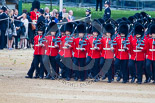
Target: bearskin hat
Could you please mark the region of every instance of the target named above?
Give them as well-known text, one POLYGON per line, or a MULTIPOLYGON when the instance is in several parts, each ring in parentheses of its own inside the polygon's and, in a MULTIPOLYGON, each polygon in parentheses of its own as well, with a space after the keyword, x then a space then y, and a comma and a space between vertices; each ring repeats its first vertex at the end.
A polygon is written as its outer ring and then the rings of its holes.
POLYGON ((135 23, 134 31, 134 35, 139 34, 142 36, 144 35, 144 26, 142 24, 138 23, 136 25, 135 23))
POLYGON ((48 31, 53 32, 57 32, 58 31, 58 27, 56 23, 55 22, 51 22, 48 27, 48 31))
POLYGON ((144 17, 142 18, 147 18, 148 14, 146 12, 141 12, 140 14, 144 17))
POLYGON ((111 33, 111 35, 114 35, 115 31, 115 30, 112 24, 106 24, 104 28, 105 28, 105 32, 107 33, 111 33))
POLYGON ((86 28, 85 24, 82 23, 78 25, 77 28, 77 33, 86 33, 86 28))
POLYGON ((129 29, 127 24, 120 24, 118 30, 119 33, 121 33, 125 34, 126 37, 128 34, 129 29))
POLYGON ((130 22, 131 23, 133 24, 135 19, 134 16, 130 16, 128 19, 130 22))
POLYGON ((38 25, 36 26, 38 31, 43 31, 44 33, 45 29, 45 23, 44 22, 40 22, 36 24, 38 25))
POLYGON ((100 26, 98 23, 94 23, 92 26, 92 32, 96 32, 100 35, 102 32, 101 24, 100 26))
POLYGON ((40 7, 40 2, 38 0, 34 0, 32 3, 32 9, 34 10, 36 7, 39 11, 40 7))
POLYGON ((149 29, 149 33, 151 34, 155 33, 155 24, 152 24, 149 29))
POLYGON ((74 24, 70 22, 66 24, 65 27, 65 31, 68 31, 72 33, 74 28, 73 25, 74 24))

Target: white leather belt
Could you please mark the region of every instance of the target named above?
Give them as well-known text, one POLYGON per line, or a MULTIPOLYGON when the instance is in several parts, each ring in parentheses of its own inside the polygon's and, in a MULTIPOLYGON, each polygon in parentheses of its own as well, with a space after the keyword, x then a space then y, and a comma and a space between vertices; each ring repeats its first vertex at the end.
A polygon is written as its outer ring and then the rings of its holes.
POLYGON ((103 50, 111 50, 111 48, 103 48, 103 50))
POLYGON ((125 49, 118 49, 118 51, 125 51, 125 49))
POLYGON ((155 49, 149 49, 149 51, 155 51, 155 49))
POLYGON ((132 50, 135 52, 142 52, 142 50, 132 50))

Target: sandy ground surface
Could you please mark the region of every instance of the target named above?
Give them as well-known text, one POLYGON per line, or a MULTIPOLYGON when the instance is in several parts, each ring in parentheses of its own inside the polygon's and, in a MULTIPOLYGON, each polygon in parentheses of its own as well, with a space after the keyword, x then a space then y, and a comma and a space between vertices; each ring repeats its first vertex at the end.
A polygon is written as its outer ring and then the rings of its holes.
POLYGON ((69 81, 69 82, 62 80, 53 80, 55 81, 50 80, 30 79, 26 79, 24 78, 30 66, 32 60, 33 50, 15 50, 11 51, 5 50, 1 50, 0 53, 0 103, 155 103, 155 85, 151 84, 144 84, 140 85, 127 83, 127 84, 118 83, 116 82, 109 84, 105 81, 101 81, 96 83, 92 82, 93 81, 79 82, 69 81))

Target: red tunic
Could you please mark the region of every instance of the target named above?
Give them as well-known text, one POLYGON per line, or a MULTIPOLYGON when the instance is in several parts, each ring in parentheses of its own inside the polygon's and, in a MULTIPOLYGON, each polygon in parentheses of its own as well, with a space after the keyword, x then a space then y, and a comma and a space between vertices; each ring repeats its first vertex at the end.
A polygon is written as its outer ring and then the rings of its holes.
MULTIPOLYGON (((40 46, 39 43, 40 38, 42 38, 42 34, 41 36, 37 35, 34 37, 34 55, 44 55, 45 53, 45 46, 40 46)), ((44 43, 43 42, 43 44, 44 44, 44 43)))
POLYGON ((31 11, 30 13, 30 17, 32 21, 34 20, 38 20, 38 15, 36 15, 40 13, 38 12, 31 11))
POLYGON ((111 41, 111 38, 102 38, 101 43, 102 43, 102 47, 101 52, 102 50, 101 57, 104 57, 104 59, 110 59, 114 58, 114 53, 115 52, 111 51, 111 44, 110 46, 109 41, 111 41))
POLYGON ((129 45, 127 45, 128 49, 128 50, 125 50, 123 47, 125 46, 121 43, 125 40, 125 38, 121 38, 119 36, 116 40, 117 45, 116 46, 116 51, 117 51, 115 55, 117 56, 115 57, 121 60, 128 60, 129 59, 129 48, 130 50, 129 45))
POLYGON ((45 37, 47 41, 46 46, 46 55, 51 56, 57 56, 57 55, 59 51, 60 43, 57 43, 59 47, 56 48, 55 46, 54 48, 55 44, 53 41, 54 38, 55 40, 55 36, 47 36, 45 37), (53 47, 52 48, 52 46, 53 46, 53 47))
POLYGON ((133 60, 140 61, 144 61, 146 56, 145 54, 146 52, 146 41, 144 38, 144 43, 141 43, 145 45, 143 46, 139 46, 144 48, 141 50, 139 50, 136 48, 138 44, 137 43, 137 39, 135 36, 130 42, 130 51, 131 59, 133 60))
MULTIPOLYGON (((62 36, 64 37, 61 37, 60 41, 61 39, 61 41, 59 54, 62 56, 67 57, 65 58, 70 57, 72 57, 73 47, 73 42, 68 43, 72 46, 68 48, 63 48, 66 42, 66 40, 65 40, 67 36, 62 36)), ((72 40, 70 41, 73 41, 73 38, 71 38, 72 40)))
POLYGON ((85 45, 81 48, 85 48, 85 50, 78 50, 78 48, 80 48, 79 42, 83 39, 79 38, 76 38, 75 40, 74 38, 74 44, 73 48, 74 52, 74 57, 79 58, 86 58, 86 56, 88 49, 88 40, 83 40, 86 42, 83 44, 87 44, 85 45))
POLYGON ((154 39, 150 38, 149 40, 148 38, 147 47, 147 55, 148 55, 147 59, 152 60, 154 61, 155 59, 155 45, 153 45, 153 41, 155 41, 154 39))
MULTIPOLYGON (((89 56, 94 59, 100 58, 101 56, 101 44, 100 44, 96 46, 100 48, 99 49, 93 50, 91 50, 92 47, 93 49, 95 45, 92 43, 97 39, 92 37, 91 37, 87 40, 89 41, 88 45, 89 47, 87 48, 89 48, 88 52, 88 56, 89 56)), ((101 43, 101 39, 99 39, 100 41, 101 43)))

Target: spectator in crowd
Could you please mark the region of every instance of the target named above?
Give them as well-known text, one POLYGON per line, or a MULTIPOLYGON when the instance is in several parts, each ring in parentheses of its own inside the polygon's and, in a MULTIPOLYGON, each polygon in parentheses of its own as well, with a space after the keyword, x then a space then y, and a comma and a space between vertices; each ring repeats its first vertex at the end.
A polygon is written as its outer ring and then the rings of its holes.
POLYGON ((20 27, 21 25, 20 20, 21 16, 18 15, 18 10, 16 8, 14 11, 14 20, 16 21, 14 21, 16 29, 17 35, 15 37, 15 49, 18 49, 18 41, 20 37, 20 27))
POLYGON ((73 16, 73 12, 74 11, 70 10, 69 11, 68 20, 69 18, 68 22, 71 22, 75 20, 75 17, 73 16))
POLYGON ((59 13, 57 12, 55 17, 55 21, 57 24, 60 20, 59 19, 59 13))
POLYGON ((45 16, 48 15, 50 15, 50 11, 48 7, 45 7, 45 16))
POLYGON ((59 18, 62 19, 63 19, 65 14, 66 14, 66 8, 64 8, 63 7, 62 12, 59 13, 59 18))
MULTIPOLYGON (((0 49, 2 49, 6 48, 7 40, 7 38, 5 34, 6 32, 6 30, 8 26, 8 20, 2 20, 4 21, 0 21, 1 37, 0 35, 0 49)), ((2 12, 0 16, 0 19, 4 19, 8 18, 6 6, 5 8, 4 6, 0 9, 2 9, 2 12)))
POLYGON ((44 22, 45 22, 44 9, 40 9, 39 12, 39 17, 37 23, 44 22))
POLYGON ((23 13, 21 21, 22 23, 23 21, 25 29, 24 32, 25 33, 20 36, 20 47, 24 47, 22 48, 27 49, 27 45, 28 33, 28 26, 29 22, 27 18, 27 15, 24 13, 23 13))
POLYGON ((13 17, 14 11, 13 10, 9 10, 8 15, 9 16, 11 20, 9 21, 9 25, 6 31, 7 38, 8 42, 8 49, 10 50, 14 49, 12 48, 14 37, 15 35, 16 37, 16 29, 14 24, 13 17))
POLYGON ((49 23, 51 21, 50 16, 51 15, 46 15, 45 18, 45 23, 49 23))
POLYGON ((62 19, 62 22, 69 22, 68 16, 69 16, 67 12, 62 19))
POLYGON ((59 11, 57 9, 53 9, 53 10, 54 11, 50 12, 50 16, 53 17, 55 17, 57 12, 59 11))

